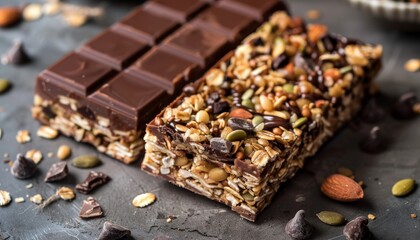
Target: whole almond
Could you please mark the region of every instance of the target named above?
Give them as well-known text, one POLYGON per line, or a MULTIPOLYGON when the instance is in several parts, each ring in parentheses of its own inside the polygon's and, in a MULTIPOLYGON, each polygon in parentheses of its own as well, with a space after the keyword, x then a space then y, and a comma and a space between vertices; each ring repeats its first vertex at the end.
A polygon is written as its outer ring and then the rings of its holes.
POLYGON ((21 12, 19 8, 15 7, 1 7, 0 10, 0 27, 8 27, 18 22, 21 18, 21 12))
POLYGON ((364 194, 363 190, 359 184, 350 178, 340 174, 333 174, 325 179, 321 186, 321 191, 327 196, 332 199, 339 201, 346 202, 350 202, 358 200, 363 198, 364 194))

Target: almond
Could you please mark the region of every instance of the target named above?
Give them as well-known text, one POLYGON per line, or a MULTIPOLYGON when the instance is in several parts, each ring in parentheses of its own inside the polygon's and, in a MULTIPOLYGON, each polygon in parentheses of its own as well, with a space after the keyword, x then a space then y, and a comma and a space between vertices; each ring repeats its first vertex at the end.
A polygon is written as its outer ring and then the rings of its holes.
POLYGON ((1 7, 0 10, 0 27, 8 27, 18 22, 21 18, 21 12, 19 8, 15 7, 1 7))
POLYGON ((327 196, 332 199, 339 201, 346 202, 350 202, 358 200, 363 198, 364 194, 363 190, 359 184, 350 178, 343 175, 337 174, 333 174, 325 179, 321 186, 321 191, 327 196))

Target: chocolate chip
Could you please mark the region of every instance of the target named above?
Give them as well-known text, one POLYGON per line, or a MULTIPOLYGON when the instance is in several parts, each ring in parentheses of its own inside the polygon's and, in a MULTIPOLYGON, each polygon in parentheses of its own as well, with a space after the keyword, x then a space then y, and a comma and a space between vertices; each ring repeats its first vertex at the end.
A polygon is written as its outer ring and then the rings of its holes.
POLYGON ((25 49, 21 40, 18 40, 14 42, 12 46, 7 53, 4 54, 1 59, 3 64, 8 65, 6 64, 20 65, 24 64, 30 61, 30 59, 25 49))
POLYGON ((83 116, 91 120, 95 120, 96 119, 96 115, 95 114, 90 108, 86 106, 83 106, 77 109, 77 111, 83 116))
POLYGON ((277 70, 281 68, 286 66, 289 62, 290 59, 286 53, 283 53, 278 56, 278 57, 273 60, 272 67, 273 70, 277 70))
POLYGON ((11 173, 17 178, 21 179, 25 179, 30 177, 34 175, 37 170, 37 166, 32 160, 25 158, 22 154, 18 154, 14 163, 11 169, 11 173))
POLYGON ((218 151, 222 153, 229 154, 233 146, 231 142, 226 140, 222 138, 211 138, 210 141, 210 145, 212 149, 218 151))
POLYGON ((106 183, 111 180, 111 178, 105 174, 101 172, 99 172, 91 171, 83 182, 76 185, 76 190, 84 194, 87 194, 96 188, 106 183))
POLYGON ((228 112, 230 108, 229 103, 225 101, 219 101, 221 102, 217 102, 213 103, 213 113, 215 114, 219 114, 223 112, 228 112))
POLYGON ((238 129, 243 130, 248 132, 252 132, 254 128, 252 124, 252 122, 245 120, 247 119, 237 118, 231 118, 228 120, 228 124, 232 129, 236 130, 238 129))
POLYGON ((251 40, 251 44, 254 46, 264 46, 264 44, 265 44, 263 39, 260 37, 256 38, 255 38, 251 40))
POLYGON ((368 135, 362 140, 360 144, 361 150, 367 153, 374 154, 383 152, 386 148, 386 140, 382 133, 381 129, 377 126, 374 126, 370 131, 368 135))
POLYGON ((100 234, 98 240, 117 240, 125 237, 129 237, 131 235, 131 231, 128 229, 122 226, 108 222, 109 221, 106 221, 103 226, 102 232, 100 234))
POLYGON ((214 103, 219 101, 220 99, 220 94, 217 92, 214 92, 210 93, 207 99, 206 100, 206 101, 208 105, 212 105, 214 103))
POLYGON ((103 215, 103 211, 99 203, 92 197, 88 197, 88 199, 83 201, 83 204, 79 214, 80 217, 85 219, 89 218, 102 217, 103 215))
POLYGON ((362 113, 361 117, 364 122, 373 124, 376 123, 381 122, 385 117, 385 112, 378 103, 376 99, 374 98, 369 101, 368 102, 362 112, 362 113))
POLYGON ((417 114, 414 112, 413 108, 416 103, 419 103, 418 99, 414 92, 407 92, 399 97, 398 101, 393 105, 392 112, 393 117, 400 120, 406 120, 414 118, 417 114))
POLYGON ((305 217, 305 212, 304 210, 300 210, 296 213, 295 217, 288 222, 285 228, 286 234, 288 234, 292 239, 297 240, 302 240, 307 239, 312 235, 313 231, 313 227, 304 219, 305 217))
POLYGON ((196 89, 194 85, 195 84, 190 83, 183 87, 183 92, 188 96, 192 95, 196 93, 196 89))
POLYGON ((60 162, 52 165, 47 173, 47 174, 44 180, 46 182, 52 182, 61 180, 68 176, 68 170, 67 163, 65 162, 60 162))
POLYGON ((368 218, 363 216, 359 216, 345 225, 343 232, 343 233, 347 240, 366 240, 370 239, 371 235, 369 228, 367 226, 368 222, 368 218))

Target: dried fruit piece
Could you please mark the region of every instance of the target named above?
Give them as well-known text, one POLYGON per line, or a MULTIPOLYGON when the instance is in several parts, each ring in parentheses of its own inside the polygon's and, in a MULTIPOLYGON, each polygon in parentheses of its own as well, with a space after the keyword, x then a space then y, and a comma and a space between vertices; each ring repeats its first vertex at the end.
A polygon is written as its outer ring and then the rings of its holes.
POLYGON ((87 194, 96 188, 110 181, 111 179, 110 177, 105 174, 101 172, 90 171, 90 172, 87 177, 83 182, 76 185, 76 190, 84 194, 87 194))
POLYGON ((152 193, 144 193, 139 195, 138 195, 134 198, 132 202, 133 206, 142 208, 148 206, 154 202, 156 201, 156 196, 152 193))
POLYGON ((10 193, 6 191, 2 190, 0 190, 0 206, 4 206, 8 205, 11 201, 10 193))
POLYGON ((128 237, 131 235, 131 231, 128 229, 119 225, 111 223, 107 221, 106 221, 103 226, 103 228, 99 236, 98 240, 117 240, 123 238, 128 237))
POLYGON ((32 150, 27 151, 25 155, 25 157, 31 160, 36 164, 38 164, 43 158, 42 152, 38 150, 34 149, 30 149, 32 150))
POLYGON ((31 197, 30 196, 30 201, 36 204, 41 204, 43 200, 42 196, 39 194, 37 194, 35 195, 31 197))
POLYGON ((58 162, 60 163, 55 163, 50 167, 44 180, 46 182, 52 182, 61 180, 68 176, 68 170, 67 163, 65 162, 58 162))
POLYGON ((405 70, 411 72, 416 72, 420 70, 420 59, 411 59, 407 61, 404 66, 405 70))
POLYGON ((47 139, 55 139, 58 135, 58 131, 48 126, 42 126, 38 129, 37 134, 38 136, 47 139))
POLYGON ((248 111, 241 108, 239 108, 232 110, 230 113, 230 117, 234 117, 238 118, 249 119, 253 117, 253 114, 248 111))
POLYGON ((386 140, 382 133, 381 129, 377 126, 374 126, 370 131, 364 138, 360 143, 360 146, 361 150, 367 153, 371 154, 375 154, 383 152, 387 148, 386 144, 386 140))
POLYGON ((27 130, 22 130, 18 131, 18 132, 16 136, 16 141, 19 143, 26 143, 31 141, 31 137, 29 131, 27 130))
POLYGON ((70 200, 74 199, 76 195, 74 191, 70 188, 66 187, 61 187, 61 188, 57 190, 56 195, 60 197, 61 199, 66 200, 70 200))
POLYGON ((71 148, 69 146, 65 145, 61 145, 58 149, 57 152, 57 156, 60 160, 64 160, 68 158, 71 154, 71 148))
POLYGON ((16 203, 21 203, 25 202, 25 199, 22 197, 19 197, 15 198, 15 200, 16 203))
POLYGON ((99 203, 92 197, 88 197, 88 199, 83 201, 83 204, 79 214, 80 217, 85 219, 98 217, 102 217, 103 215, 103 211, 99 203))
POLYGON ((367 226, 368 222, 368 218, 367 218, 363 216, 359 216, 345 225, 343 232, 343 233, 347 240, 366 240, 370 238, 371 234, 369 229, 367 226))
POLYGON ((82 155, 78 157, 77 157, 72 160, 72 164, 74 167, 81 168, 92 168, 97 166, 101 164, 101 161, 97 156, 93 155, 82 155))
POLYGON ((37 3, 30 3, 32 4, 28 4, 23 10, 23 18, 27 21, 33 21, 37 20, 41 17, 43 12, 42 9, 42 5, 37 3))
POLYGON ((0 7, 0 27, 8 27, 13 25, 17 23, 21 18, 21 12, 19 8, 17 7, 0 7))
POLYGON ((3 55, 2 56, 1 61, 3 65, 9 65, 7 64, 17 65, 21 65, 26 63, 30 61, 30 58, 26 52, 22 41, 20 40, 15 40, 11 48, 3 55))
POLYGON ((286 234, 290 236, 292 239, 297 240, 302 240, 307 239, 311 236, 313 232, 313 228, 305 219, 305 211, 303 210, 299 210, 294 217, 294 218, 289 221, 286 226, 285 229, 286 234))
POLYGON ((338 201, 347 202, 355 201, 363 198, 364 194, 363 190, 359 184, 350 178, 340 174, 333 174, 325 179, 322 184, 321 190, 324 194, 330 198, 338 201))
POLYGON ((5 79, 0 79, 0 94, 4 93, 5 92, 10 88, 11 84, 9 80, 5 79))
POLYGON ((342 214, 332 211, 323 211, 321 212, 316 214, 316 215, 319 219, 321 221, 326 224, 336 226, 344 224, 345 220, 344 216, 342 214))
POLYGON ((33 161, 26 158, 21 154, 18 154, 14 163, 11 169, 11 173, 17 178, 21 179, 25 179, 30 177, 34 175, 37 170, 37 166, 33 161))
POLYGON ((392 194, 397 197, 402 197, 407 195, 411 193, 415 187, 416 184, 414 179, 408 178, 406 179, 404 179, 400 180, 393 185, 392 190, 392 194))

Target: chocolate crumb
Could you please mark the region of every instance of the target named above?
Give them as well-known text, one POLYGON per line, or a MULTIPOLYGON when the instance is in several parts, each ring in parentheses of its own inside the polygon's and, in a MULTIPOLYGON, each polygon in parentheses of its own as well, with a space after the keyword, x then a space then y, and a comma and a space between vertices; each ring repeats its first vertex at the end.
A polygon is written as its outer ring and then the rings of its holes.
POLYGON ((131 231, 128 229, 122 226, 108 222, 109 221, 106 221, 103 226, 102 232, 100 234, 98 240, 116 240, 121 239, 125 237, 129 237, 131 235, 131 231))
POLYGON ((83 201, 83 204, 79 215, 80 217, 85 219, 89 218, 102 217, 103 215, 103 211, 99 203, 92 197, 88 197, 88 199, 83 201))
POLYGON ((369 222, 367 217, 363 216, 359 216, 345 225, 343 232, 343 233, 347 240, 366 240, 370 238, 371 234, 369 229, 367 226, 368 222, 369 222))
POLYGON ((29 178, 34 175, 37 170, 37 166, 33 161, 26 158, 21 154, 18 154, 16 160, 13 164, 12 169, 11 167, 11 172, 16 178, 23 179, 29 178))
POLYGON ((6 65, 10 64, 15 65, 21 65, 29 62, 30 60, 28 54, 27 54, 22 41, 18 40, 13 43, 13 44, 9 51, 2 56, 1 60, 2 64, 6 65))
POLYGON ((311 236, 313 232, 313 228, 305 219, 305 211, 303 210, 299 210, 296 214, 293 219, 290 220, 287 224, 285 228, 286 234, 290 236, 292 239, 297 240, 302 240, 307 239, 311 236))
POLYGON ((111 178, 105 174, 101 172, 90 171, 90 172, 87 177, 83 182, 76 185, 76 190, 84 194, 87 194, 96 188, 108 182, 111 178))
POLYGON ((65 162, 60 162, 52 165, 47 173, 47 174, 44 180, 46 182, 52 182, 61 180, 68 176, 68 170, 67 163, 65 162))

